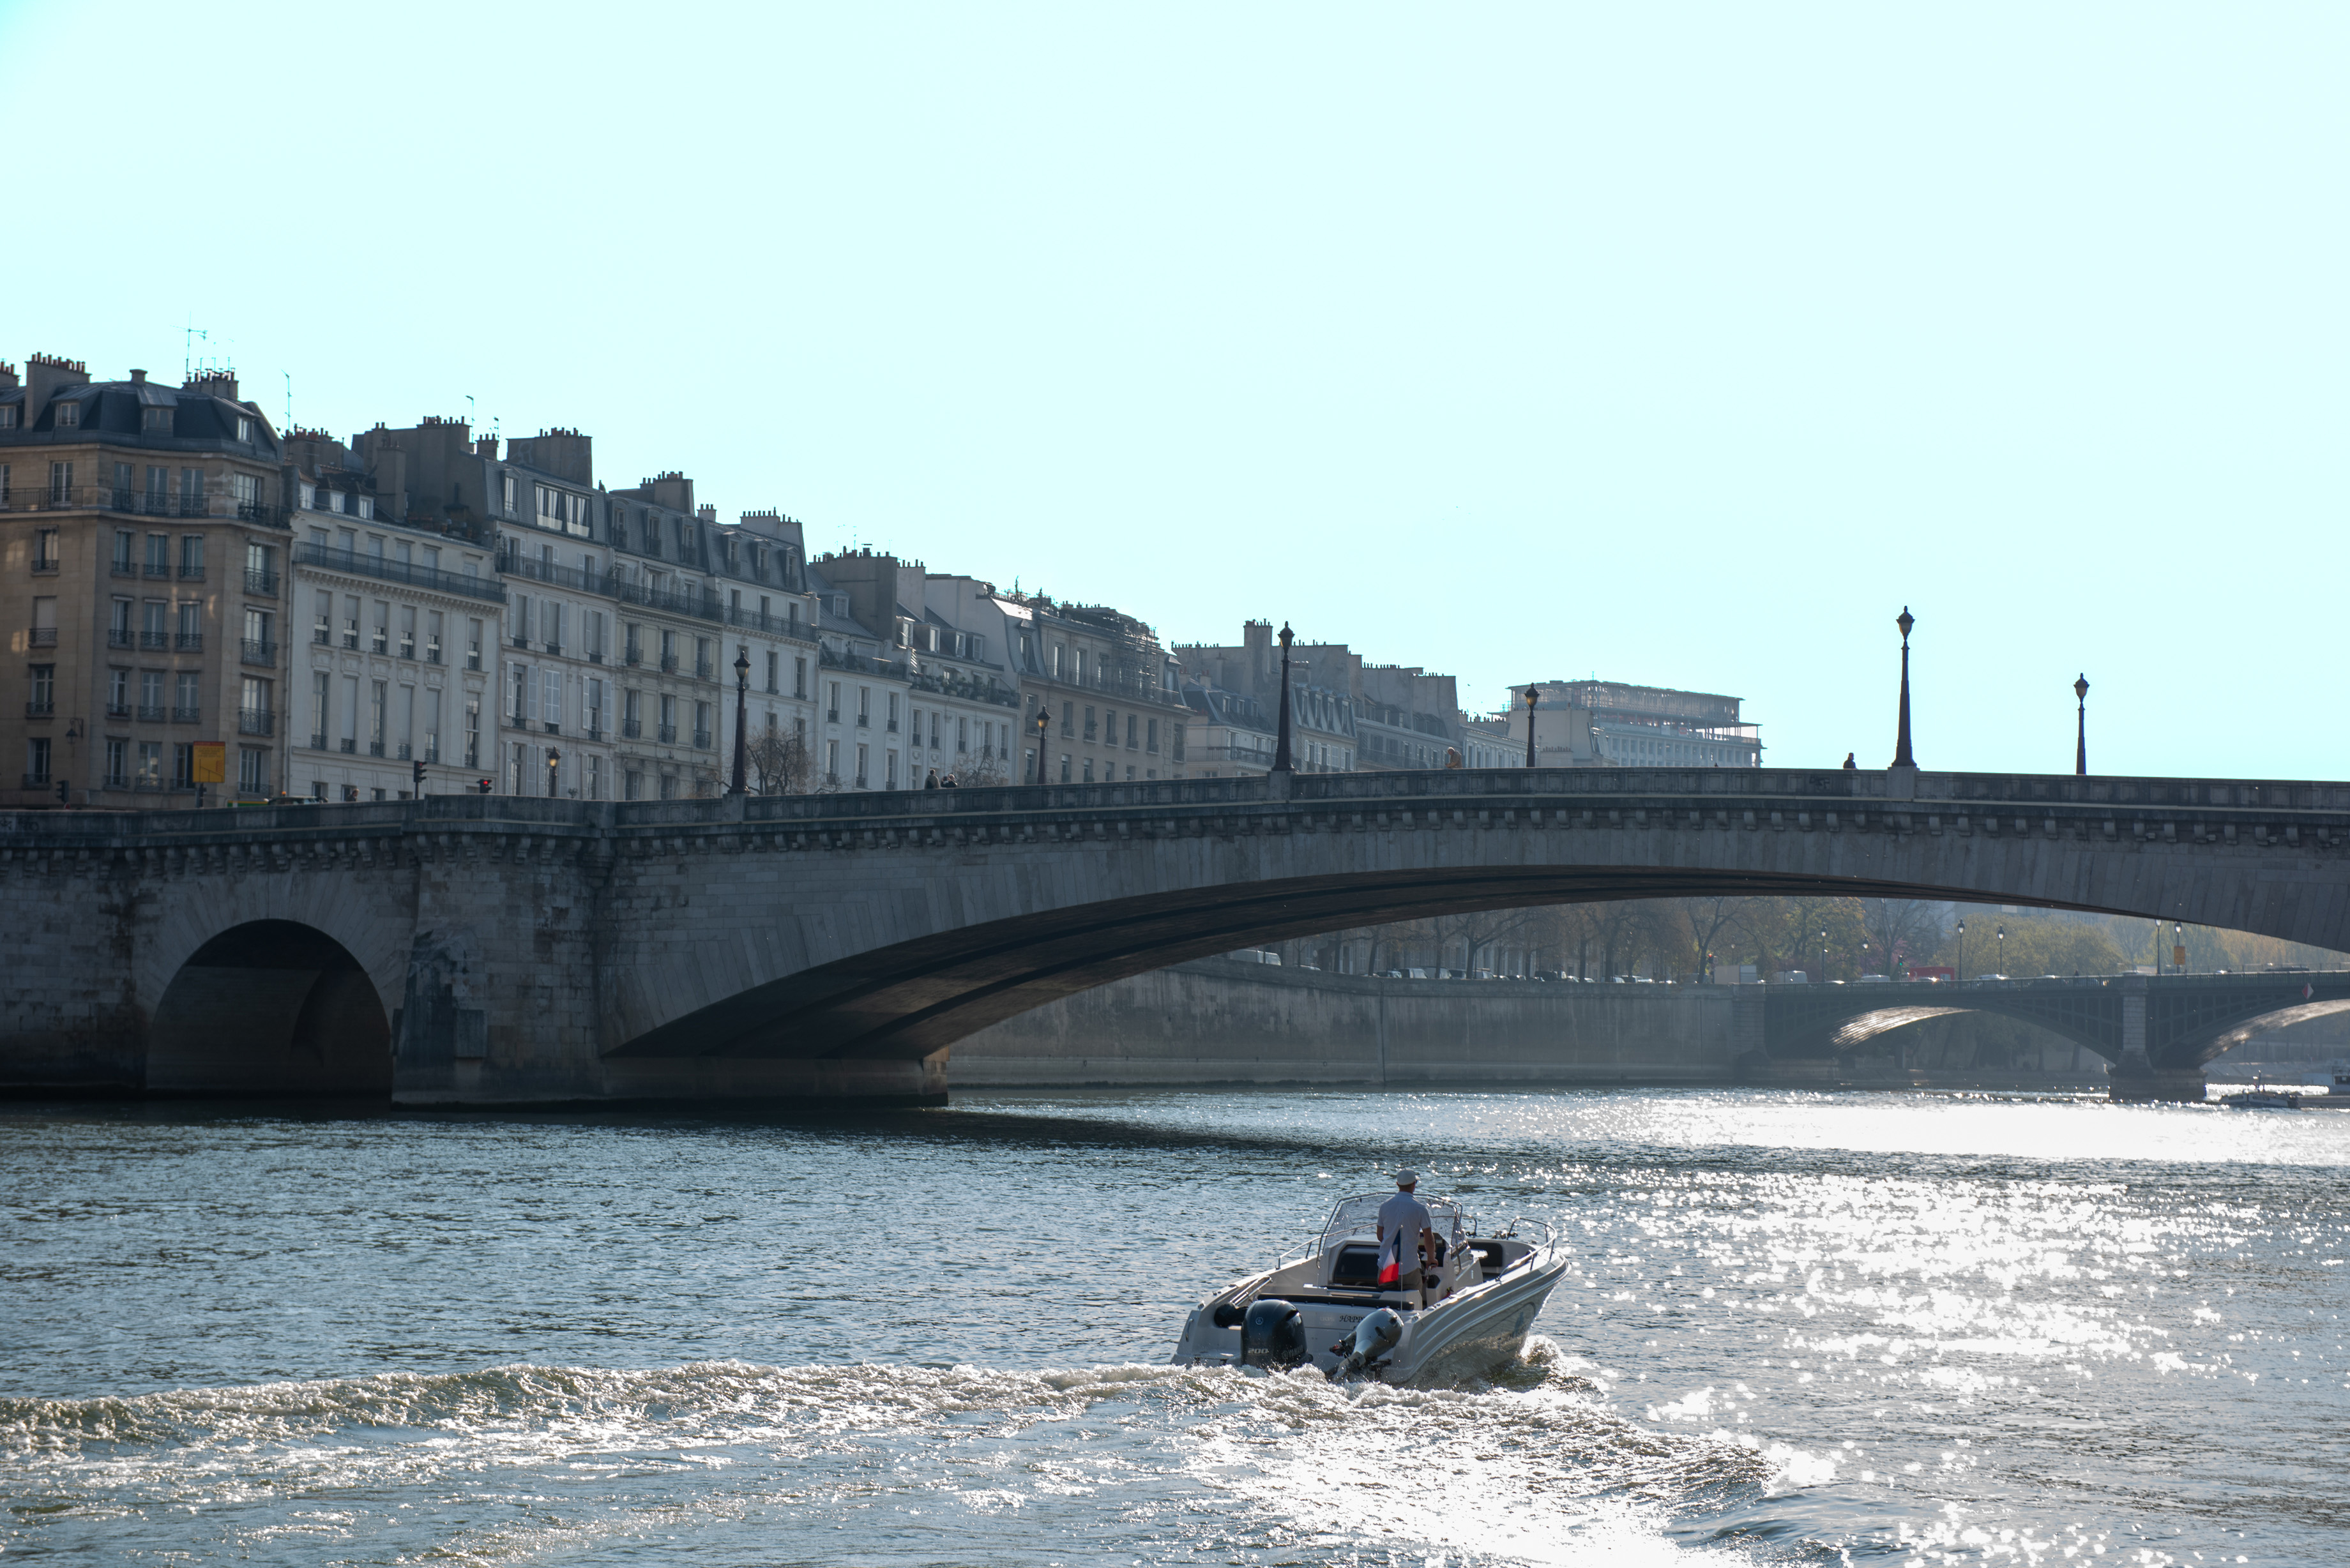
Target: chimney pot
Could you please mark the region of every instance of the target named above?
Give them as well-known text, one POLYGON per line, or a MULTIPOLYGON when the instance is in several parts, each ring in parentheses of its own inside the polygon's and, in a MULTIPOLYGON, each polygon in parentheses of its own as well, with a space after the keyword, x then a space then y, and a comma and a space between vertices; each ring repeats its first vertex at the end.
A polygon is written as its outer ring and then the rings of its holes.
POLYGON ((147 370, 135 368, 130 370, 130 379, 134 384, 144 384, 147 378, 147 370))

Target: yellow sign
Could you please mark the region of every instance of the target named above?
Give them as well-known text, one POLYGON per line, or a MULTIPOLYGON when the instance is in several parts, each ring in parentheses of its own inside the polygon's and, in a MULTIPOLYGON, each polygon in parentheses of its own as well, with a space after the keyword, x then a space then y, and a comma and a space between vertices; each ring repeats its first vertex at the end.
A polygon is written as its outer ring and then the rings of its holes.
POLYGON ((220 784, 225 781, 225 744, 222 742, 196 742, 193 746, 192 782, 201 784, 220 784))

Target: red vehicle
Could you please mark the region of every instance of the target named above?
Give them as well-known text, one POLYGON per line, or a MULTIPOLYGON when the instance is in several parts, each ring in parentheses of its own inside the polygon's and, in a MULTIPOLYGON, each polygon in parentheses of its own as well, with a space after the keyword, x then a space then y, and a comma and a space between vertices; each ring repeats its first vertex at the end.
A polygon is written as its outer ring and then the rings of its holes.
POLYGON ((1956 972, 1954 968, 1947 966, 1909 965, 1905 971, 1905 979, 1914 981, 1956 981, 1956 972))

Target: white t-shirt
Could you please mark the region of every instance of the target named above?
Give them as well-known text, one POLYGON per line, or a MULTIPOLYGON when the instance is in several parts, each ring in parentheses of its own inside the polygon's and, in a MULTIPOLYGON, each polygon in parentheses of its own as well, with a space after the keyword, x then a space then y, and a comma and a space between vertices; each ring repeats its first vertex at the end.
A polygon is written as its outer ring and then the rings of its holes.
POLYGON ((1403 1272, 1409 1273, 1420 1267, 1418 1250, 1422 1230, 1433 1229, 1430 1210, 1411 1193, 1399 1190, 1382 1205, 1378 1212, 1379 1238, 1383 1246, 1400 1228, 1404 1237, 1403 1272))

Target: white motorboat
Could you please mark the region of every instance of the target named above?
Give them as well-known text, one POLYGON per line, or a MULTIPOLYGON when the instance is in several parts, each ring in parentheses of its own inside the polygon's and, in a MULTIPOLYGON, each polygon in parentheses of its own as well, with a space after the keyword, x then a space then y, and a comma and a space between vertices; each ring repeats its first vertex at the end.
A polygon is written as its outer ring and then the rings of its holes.
POLYGON ((1303 1253, 1220 1290, 1191 1312, 1171 1359, 1177 1365, 1228 1365, 1277 1368, 1313 1365, 1336 1382, 1359 1378, 1397 1385, 1444 1383, 1492 1371, 1519 1355, 1534 1320, 1567 1264, 1547 1225, 1521 1220, 1493 1236, 1478 1236, 1472 1219, 1451 1199, 1425 1199, 1442 1257, 1426 1261, 1427 1289, 1409 1292, 1379 1287, 1378 1211, 1392 1193, 1373 1193, 1339 1200, 1315 1241, 1303 1253), (1517 1234, 1529 1224, 1540 1232, 1538 1241, 1517 1234))

